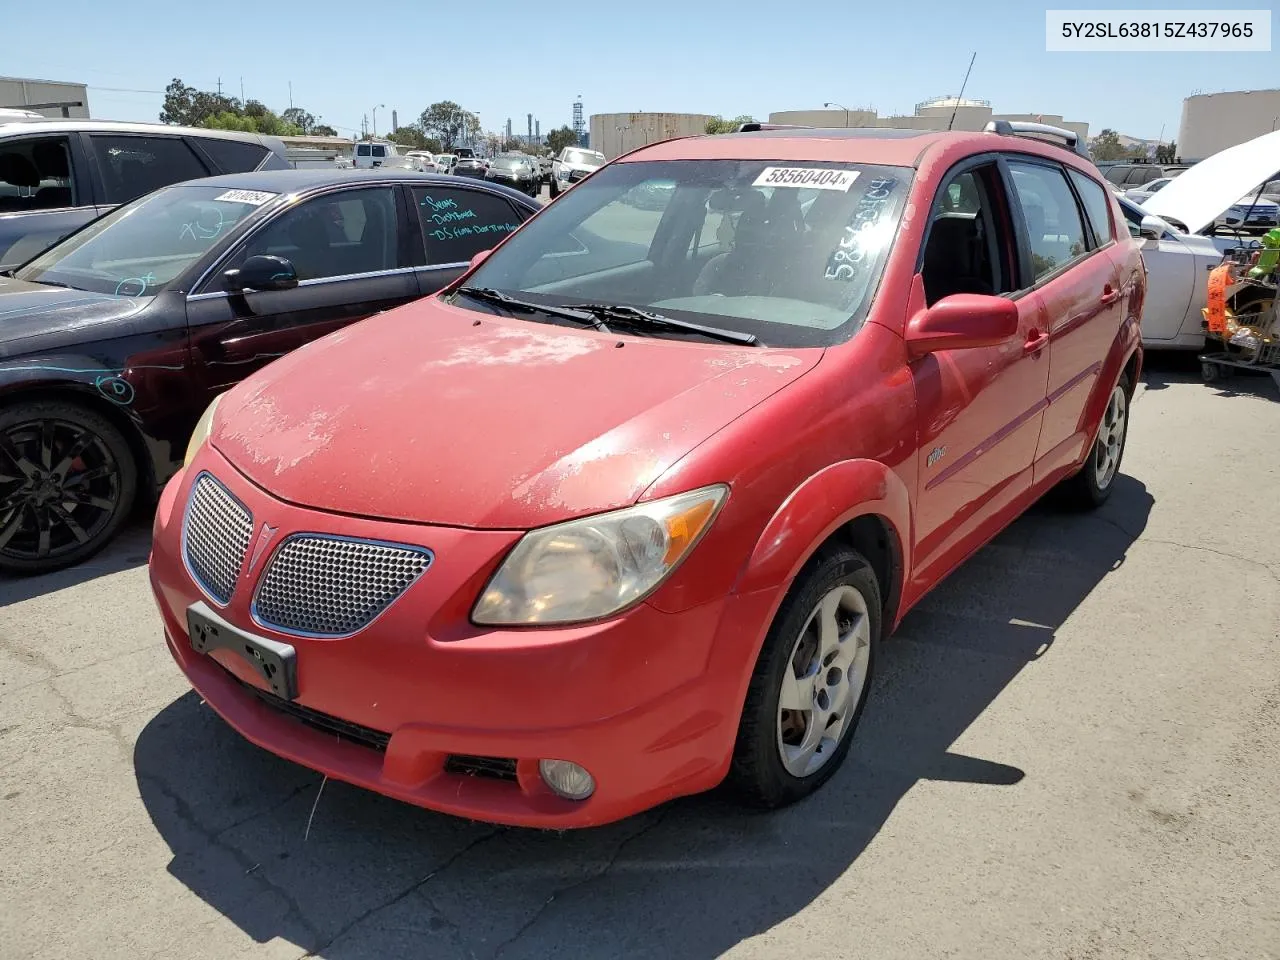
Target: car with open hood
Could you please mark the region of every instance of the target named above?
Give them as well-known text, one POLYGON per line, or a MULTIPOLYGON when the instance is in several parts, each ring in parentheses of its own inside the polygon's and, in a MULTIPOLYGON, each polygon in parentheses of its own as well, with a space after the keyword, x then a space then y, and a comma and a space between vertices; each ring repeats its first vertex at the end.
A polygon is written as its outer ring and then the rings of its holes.
POLYGON ((41 573, 83 561, 109 542, 139 499, 147 502, 180 466, 188 438, 211 398, 293 348, 357 321, 440 289, 460 275, 473 254, 514 229, 539 206, 513 190, 433 175, 312 169, 274 171, 205 179, 168 187, 113 210, 0 280, 0 573, 41 573))
POLYGON ((1241 230, 1265 230, 1274 226, 1269 215, 1275 204, 1262 198, 1262 188, 1269 182, 1280 178, 1280 131, 1273 131, 1210 156, 1181 173, 1166 186, 1142 203, 1143 208, 1190 234, 1211 232, 1219 222, 1241 230), (1229 220, 1232 210, 1238 210, 1238 215, 1229 220))
POLYGON ((778 807, 818 789, 844 761, 868 694, 880 644, 933 586, 1049 489, 1061 483, 1084 505, 1101 504, 1115 487, 1142 355, 1138 329, 1146 285, 1140 257, 1096 168, 1077 152, 1005 125, 1002 132, 767 129, 654 143, 601 168, 499 243, 446 291, 319 340, 263 369, 212 403, 157 508, 150 575, 168 649, 203 700, 254 743, 334 777, 422 806, 480 820, 560 829, 605 823, 727 779, 751 802, 778 807))

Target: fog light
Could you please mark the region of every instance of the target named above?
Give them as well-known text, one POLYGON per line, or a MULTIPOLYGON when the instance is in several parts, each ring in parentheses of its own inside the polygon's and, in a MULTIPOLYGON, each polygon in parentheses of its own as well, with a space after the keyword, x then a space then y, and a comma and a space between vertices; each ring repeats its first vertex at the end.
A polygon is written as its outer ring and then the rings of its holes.
POLYGON ((539 761, 539 771, 543 780, 550 789, 560 797, 581 802, 591 796, 595 788, 594 779, 587 770, 576 764, 565 760, 544 759, 539 761))

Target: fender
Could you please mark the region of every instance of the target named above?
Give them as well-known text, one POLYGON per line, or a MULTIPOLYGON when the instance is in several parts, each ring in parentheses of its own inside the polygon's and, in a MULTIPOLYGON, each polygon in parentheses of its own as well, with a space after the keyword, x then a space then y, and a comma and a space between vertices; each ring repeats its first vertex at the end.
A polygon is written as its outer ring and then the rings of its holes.
POLYGON ((912 517, 910 495, 903 480, 884 464, 874 460, 854 459, 829 465, 805 480, 782 504, 766 525, 734 587, 734 593, 748 593, 789 583, 826 539, 840 527, 863 515, 879 515, 885 519, 897 539, 901 568, 896 573, 897 583, 886 585, 886 602, 899 593, 911 564, 912 517))
POLYGON ((1101 372, 1095 383, 1094 392, 1085 409, 1083 427, 1090 440, 1085 452, 1086 460, 1091 450, 1095 435, 1114 386, 1131 359, 1136 357, 1136 363, 1131 391, 1136 389, 1142 370, 1143 352, 1141 344, 1140 319, 1131 313, 1121 325, 1104 362, 1101 372))

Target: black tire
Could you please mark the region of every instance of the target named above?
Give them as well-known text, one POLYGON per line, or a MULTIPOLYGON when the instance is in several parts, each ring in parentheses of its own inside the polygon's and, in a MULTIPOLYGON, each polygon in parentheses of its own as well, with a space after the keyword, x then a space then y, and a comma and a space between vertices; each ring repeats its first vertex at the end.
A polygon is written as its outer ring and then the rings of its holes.
POLYGON ((1120 390, 1124 398, 1122 431, 1114 451, 1115 463, 1105 483, 1099 480, 1096 464, 1099 456, 1108 414, 1106 410, 1099 425, 1099 432, 1080 471, 1064 481, 1062 490, 1070 504, 1081 509, 1096 509, 1109 499, 1118 476, 1127 439, 1129 419, 1129 403, 1132 398, 1132 388, 1127 374, 1123 373, 1112 391, 1120 390))
POLYGON ((80 563, 107 546, 130 515, 136 499, 138 471, 131 448, 119 429, 101 414, 72 402, 54 400, 19 403, 0 410, 0 573, 20 576, 47 573, 80 563))
POLYGON ((770 809, 793 803, 818 789, 838 770, 846 757, 872 685, 876 652, 881 634, 881 589, 869 564, 860 554, 843 544, 824 547, 803 569, 778 611, 764 643, 749 684, 727 783, 747 803, 770 809), (847 725, 827 760, 814 773, 798 777, 786 769, 781 755, 780 698, 785 670, 793 670, 793 651, 819 603, 830 592, 844 585, 854 588, 865 603, 869 629, 869 644, 865 678, 847 725))
POLYGON ((1219 364, 1209 361, 1201 361, 1201 375, 1203 383, 1211 383, 1220 379, 1223 374, 1223 368, 1219 364))
POLYGON ((549 193, 552 199, 556 198, 560 192, 557 181, 553 176, 550 185, 549 193))

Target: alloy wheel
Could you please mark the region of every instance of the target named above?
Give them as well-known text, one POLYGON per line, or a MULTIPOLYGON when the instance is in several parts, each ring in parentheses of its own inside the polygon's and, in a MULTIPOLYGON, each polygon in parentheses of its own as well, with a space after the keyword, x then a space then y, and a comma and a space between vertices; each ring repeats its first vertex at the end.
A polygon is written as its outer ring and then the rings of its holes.
POLYGON ((1127 394, 1119 382, 1113 389, 1101 422, 1093 454, 1094 479, 1099 490, 1105 490, 1112 482, 1118 469, 1127 427, 1127 394))
POLYGON ((0 433, 0 554, 17 561, 51 561, 82 547, 105 529, 119 508, 122 489, 120 467, 104 439, 86 426, 59 419, 45 418, 16 423, 0 433))
POLYGON ((832 759, 857 710, 869 673, 871 646, 871 623, 865 600, 857 589, 846 584, 830 589, 814 607, 794 643, 784 671, 779 700, 777 723, 777 745, 784 769, 795 778, 812 776, 832 759))

